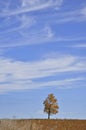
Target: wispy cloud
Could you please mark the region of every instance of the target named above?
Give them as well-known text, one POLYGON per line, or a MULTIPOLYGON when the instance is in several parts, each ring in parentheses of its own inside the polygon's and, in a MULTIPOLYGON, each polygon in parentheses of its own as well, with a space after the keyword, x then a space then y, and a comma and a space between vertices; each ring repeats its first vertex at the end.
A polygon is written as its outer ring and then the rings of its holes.
POLYGON ((46 20, 47 21, 49 22, 47 23, 55 23, 60 24, 64 24, 70 22, 68 23, 73 22, 75 23, 80 22, 85 22, 86 20, 86 7, 81 8, 77 9, 76 8, 73 10, 72 10, 64 11, 66 10, 62 11, 63 10, 56 12, 49 14, 51 15, 47 14, 44 16, 43 16, 46 20))
POLYGON ((10 18, 12 17, 9 17, 3 20, 3 22, 2 22, 0 27, 2 31, 0 33, 2 35, 7 33, 10 34, 11 33, 20 31, 27 28, 28 29, 35 24, 36 21, 35 21, 34 17, 29 16, 25 15, 21 15, 23 16, 17 16, 13 18, 14 17, 10 18), (17 26, 14 26, 15 25, 17 26))
POLYGON ((86 6, 81 9, 81 14, 85 16, 86 16, 86 6))
POLYGON ((82 43, 80 44, 73 45, 70 47, 81 48, 86 48, 86 44, 84 43, 85 44, 82 43))
MULTIPOLYGON (((43 26, 43 28, 38 28, 40 29, 35 30, 33 27, 35 23, 35 20, 32 18, 29 22, 29 18, 28 18, 25 16, 23 17, 24 21, 22 19, 21 21, 20 19, 21 23, 19 27, 12 28, 8 30, 2 31, 0 38, 0 48, 6 48, 13 47, 24 46, 38 44, 52 43, 53 44, 52 42, 56 42, 54 44, 62 45, 66 46, 65 45, 64 43, 61 42, 81 42, 85 40, 86 40, 86 37, 84 36, 77 36, 79 37, 73 36, 61 36, 57 35, 53 29, 48 25, 44 26, 46 27, 43 26), (31 26, 32 28, 32 30, 28 31, 31 26), (16 37, 15 33, 16 31, 17 35, 16 37), (13 39, 14 37, 14 41, 13 39), (26 23, 25 21, 26 20, 26 23)), ((70 45, 68 44, 68 46, 72 46, 70 45)))
POLYGON ((44 0, 39 1, 41 0, 35 0, 31 1, 31 0, 30 1, 26 0, 21 0, 20 3, 21 3, 19 8, 13 10, 12 9, 10 13, 10 10, 6 10, 1 13, 0 12, 0 16, 6 16, 17 15, 23 13, 34 11, 44 9, 51 7, 58 7, 62 4, 63 0, 55 0, 57 1, 51 0, 46 1, 44 0))
MULTIPOLYGON (((29 45, 38 44, 43 44, 53 42, 60 44, 59 42, 81 42, 85 40, 86 40, 86 36, 69 36, 59 36, 57 30, 53 29, 52 25, 51 27, 51 23, 52 23, 56 24, 61 23, 59 24, 74 21, 85 21, 86 19, 85 11, 85 7, 77 10, 72 11, 64 11, 64 13, 61 9, 61 12, 57 11, 56 10, 54 14, 50 9, 50 13, 43 13, 43 11, 39 18, 39 16, 37 12, 33 13, 26 13, 30 11, 34 11, 52 7, 55 8, 55 7, 59 8, 62 5, 63 1, 64 0, 55 0, 57 1, 52 0, 44 1, 46 0, 39 1, 41 0, 32 0, 34 1, 28 0, 19 0, 19 2, 12 5, 15 5, 15 7, 11 9, 11 6, 12 2, 8 0, 8 2, 1 2, 1 7, 6 7, 6 10, 5 8, 1 8, 2 12, 1 10, 0 16, 3 16, 3 20, 0 21, 2 21, 0 27, 0 47, 2 48, 9 47, 13 47, 29 45), (7 17, 4 17, 5 16, 7 17)), ((0 17, 1 18, 2 20, 2 17, 0 17)))
POLYGON ((2 58, 0 60, 0 90, 1 92, 17 90, 28 89, 33 89, 49 86, 60 86, 56 88, 67 88, 75 86, 74 84, 76 84, 80 82, 78 81, 82 81, 86 79, 83 77, 76 77, 72 78, 66 77, 65 79, 55 80, 44 82, 46 81, 41 82, 35 81, 33 80, 40 80, 38 79, 43 78, 48 77, 48 78, 52 76, 56 76, 57 74, 62 73, 69 72, 67 73, 74 72, 86 72, 86 63, 81 57, 81 59, 77 57, 69 56, 63 56, 65 57, 51 58, 50 59, 48 58, 40 61, 32 62, 14 61, 14 60, 2 58))
POLYGON ((44 80, 44 82, 40 82, 28 81, 29 80, 25 81, 21 81, 23 80, 18 81, 6 82, 7 83, 3 82, 5 83, 0 83, 0 93, 3 94, 1 93, 6 93, 12 91, 18 91, 25 90, 29 89, 27 90, 32 89, 38 89, 46 87, 54 87, 56 89, 68 89, 82 87, 83 85, 83 83, 82 82, 86 80, 86 78, 80 77, 76 78, 72 79, 74 78, 71 78, 67 79, 69 78, 62 80, 58 80, 45 82, 44 80))
MULTIPOLYGON (((1 36, 0 44, 0 48, 12 47, 23 46, 27 45, 40 44, 53 41, 54 35, 53 31, 52 30, 49 26, 45 26, 43 29, 39 29, 39 30, 35 32, 36 31, 31 32, 27 32, 27 30, 23 30, 25 31, 19 29, 19 28, 16 29, 20 32, 17 32, 18 34, 15 40, 15 34, 13 35, 14 39, 14 41, 12 40, 13 39, 11 34, 11 37, 7 37, 5 33, 6 39, 5 37, 5 40, 3 36, 1 36), (11 42, 10 43, 11 40, 13 41, 11 42)), ((10 29, 9 31, 11 31, 10 29)))

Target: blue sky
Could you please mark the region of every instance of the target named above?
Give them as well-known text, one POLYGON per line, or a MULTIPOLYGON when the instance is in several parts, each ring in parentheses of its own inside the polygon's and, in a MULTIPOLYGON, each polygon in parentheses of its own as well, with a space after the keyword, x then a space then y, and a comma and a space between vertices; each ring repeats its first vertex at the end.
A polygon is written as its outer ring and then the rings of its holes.
POLYGON ((86 119, 86 0, 72 0, 74 1, 68 0, 0 0, 0 118, 13 118, 14 115, 17 118, 45 118, 48 116, 43 113, 43 102, 49 93, 53 93, 58 100, 59 108, 59 113, 51 118, 71 118, 86 119))

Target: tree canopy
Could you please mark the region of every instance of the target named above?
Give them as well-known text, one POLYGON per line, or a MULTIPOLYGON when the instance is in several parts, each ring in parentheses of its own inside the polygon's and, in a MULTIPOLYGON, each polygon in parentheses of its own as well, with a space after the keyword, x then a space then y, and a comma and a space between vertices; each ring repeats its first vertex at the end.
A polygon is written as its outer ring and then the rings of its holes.
POLYGON ((54 114, 58 113, 59 105, 58 107, 57 100, 53 94, 51 94, 53 93, 49 94, 47 98, 45 99, 43 103, 44 105, 44 113, 45 111, 48 115, 48 119, 50 119, 50 115, 53 114, 54 114))

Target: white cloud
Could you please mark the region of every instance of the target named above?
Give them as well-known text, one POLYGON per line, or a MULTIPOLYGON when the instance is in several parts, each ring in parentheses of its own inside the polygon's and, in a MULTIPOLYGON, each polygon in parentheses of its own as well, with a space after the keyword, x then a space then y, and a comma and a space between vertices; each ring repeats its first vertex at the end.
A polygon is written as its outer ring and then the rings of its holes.
MULTIPOLYGON (((68 42, 66 43, 70 42, 74 42, 79 41, 79 42, 85 40, 86 40, 86 37, 85 36, 81 36, 77 37, 73 36, 70 37, 62 36, 61 37, 56 35, 52 29, 51 27, 47 26, 45 26, 44 29, 40 29, 36 31, 37 30, 32 30, 32 32, 27 32, 27 30, 21 30, 21 27, 12 29, 13 30, 9 30, 10 32, 14 30, 15 32, 16 30, 19 32, 17 32, 20 37, 18 38, 20 39, 15 38, 17 39, 13 38, 15 39, 10 43, 11 39, 12 40, 9 34, 9 37, 4 38, 4 35, 1 36, 0 43, 0 47, 1 49, 4 48, 16 47, 20 46, 24 46, 38 44, 43 44, 48 43, 55 42, 54 44, 62 45, 68 47, 66 46, 70 47, 69 46, 71 47, 72 46, 68 44, 66 45, 62 43, 59 42, 68 42)), ((7 35, 8 37, 8 34, 7 35)))
POLYGON ((62 36, 61 37, 55 34, 55 33, 49 25, 49 23, 54 22, 58 23, 62 23, 66 22, 75 21, 76 18, 76 21, 80 19, 80 20, 84 20, 86 19, 81 17, 83 17, 83 14, 81 14, 81 10, 82 9, 73 11, 58 13, 58 12, 54 14, 46 15, 47 14, 40 16, 41 18, 33 16, 35 15, 24 14, 16 16, 11 17, 10 14, 11 13, 15 13, 13 14, 19 13, 16 11, 19 11, 21 14, 21 9, 24 10, 29 10, 27 9, 38 7, 40 5, 46 4, 48 1, 49 7, 62 4, 63 1, 61 0, 48 0, 47 2, 42 0, 43 1, 37 0, 30 1, 26 0, 22 0, 21 3, 22 4, 21 6, 26 6, 20 8, 21 7, 17 8, 18 10, 8 12, 7 13, 9 17, 5 19, 4 24, 2 22, 2 31, 0 33, 0 46, 1 48, 8 47, 13 47, 29 45, 36 44, 40 44, 52 42, 55 42, 59 44, 61 44, 57 42, 65 42, 73 41, 71 42, 77 41, 81 41, 86 40, 86 37, 84 36, 77 37, 75 36, 68 37, 62 36), (10 43, 12 37, 12 35, 14 39, 15 40, 10 43), (16 32, 18 34, 16 39, 16 35, 12 33, 16 32), (13 21, 17 21, 16 22, 12 24, 13 21), (25 7, 28 6, 30 6, 30 8, 29 8, 25 7), (43 24, 41 24, 39 23, 41 22, 43 22, 43 24), (37 27, 40 25, 40 27, 41 28, 37 27), (7 21, 7 19, 11 19, 7 21), (4 27, 5 29, 4 31, 3 29, 4 27), (41 21, 42 16, 43 18, 41 21), (48 25, 45 27, 43 26, 48 25), (35 27, 34 25, 35 23, 35 27), (11 29, 10 27, 11 25, 11 29), (51 4, 52 3, 54 4, 51 4), (31 27, 33 28, 30 28, 31 27))
POLYGON ((20 80, 22 81, 18 82, 18 81, 11 82, 0 84, 0 93, 4 93, 12 91, 17 91, 31 89, 36 89, 46 87, 53 87, 57 89, 67 89, 79 87, 84 86, 81 84, 77 84, 81 82, 81 81, 85 81, 86 79, 86 78, 80 77, 76 78, 72 79, 72 78, 61 80, 52 81, 44 82, 46 81, 42 82, 32 82, 28 81, 28 82, 20 80))
POLYGON ((39 1, 41 0, 28 0, 30 1, 26 0, 22 0, 22 7, 42 7, 39 9, 43 8, 56 6, 57 7, 58 7, 62 4, 63 0, 46 0, 48 1, 44 0, 39 1))
POLYGON ((67 79, 69 78, 63 80, 59 80, 44 82, 32 83, 31 87, 32 86, 35 86, 35 88, 46 87, 53 87, 57 89, 68 89, 77 87, 77 84, 79 88, 78 82, 86 80, 86 78, 80 77, 77 78, 71 78, 67 79))
POLYGON ((86 44, 85 43, 83 44, 84 43, 80 44, 73 45, 70 47, 81 48, 86 48, 86 44))
POLYGON ((3 39, 0 39, 1 40, 0 44, 0 48, 3 48, 8 47, 6 48, 13 47, 22 46, 36 44, 42 44, 46 42, 50 42, 54 40, 54 34, 52 30, 49 26, 46 26, 42 29, 37 30, 39 31, 34 30, 36 31, 32 30, 32 32, 27 32, 27 30, 21 30, 21 27, 15 29, 15 28, 11 30, 8 31, 17 30, 20 36, 21 34, 21 37, 17 40, 18 39, 14 39, 14 42, 13 40, 11 44, 9 40, 10 39, 11 41, 10 36, 9 39, 6 40, 6 38, 2 38, 3 36, 1 38, 3 39))
POLYGON ((33 1, 29 0, 30 1, 26 0, 21 0, 21 4, 20 7, 14 10, 9 11, 11 10, 6 10, 1 13, 0 12, 0 16, 6 16, 17 15, 23 13, 34 11, 48 8, 53 7, 58 7, 58 9, 61 4, 62 4, 63 0, 47 0, 49 1, 41 0, 42 1, 38 0, 31 0, 33 1))
POLYGON ((73 10, 65 11, 61 11, 63 10, 53 13, 52 15, 52 12, 49 16, 49 13, 47 16, 47 14, 44 16, 47 22, 48 20, 48 23, 53 23, 62 24, 70 22, 82 22, 86 21, 86 7, 84 7, 82 8, 73 10))
POLYGON ((81 14, 85 16, 86 16, 86 7, 85 7, 81 9, 81 14))
POLYGON ((50 58, 50 59, 48 58, 40 61, 32 62, 15 61, 10 59, 1 58, 0 61, 0 92, 3 92, 17 90, 38 88, 42 87, 51 86, 57 86, 57 88, 64 88, 69 87, 78 81, 85 80, 84 77, 76 77, 72 78, 66 77, 68 78, 63 79, 56 81, 58 80, 43 82, 37 82, 33 80, 35 79, 40 80, 38 79, 53 76, 55 76, 60 73, 73 72, 86 72, 86 62, 82 59, 76 58, 78 57, 68 56, 62 56, 64 57, 50 58))
MULTIPOLYGON (((8 8, 0 13, 0 16, 7 16, 16 15, 24 13, 31 12, 44 9, 49 8, 57 8, 57 9, 62 5, 63 1, 64 0, 46 0, 48 1, 44 0, 39 1, 41 0, 20 0, 21 2, 21 4, 17 6, 19 6, 19 7, 13 10, 11 10, 8 8)), ((65 12, 67 11, 61 12, 57 12, 53 14, 50 13, 50 17, 48 14, 48 18, 46 15, 42 17, 46 17, 47 21, 59 23, 62 24, 60 23, 71 22, 71 21, 74 22, 72 21, 77 22, 86 21, 86 7, 84 7, 82 8, 69 11, 65 12)), ((13 4, 8 1, 9 4, 5 4, 8 5, 13 4)))
POLYGON ((47 26, 44 28, 44 32, 47 32, 47 38, 53 38, 54 34, 49 26, 47 26))
POLYGON ((40 4, 44 1, 43 0, 39 1, 41 0, 22 0, 22 7, 33 6, 35 6, 40 4))
POLYGON ((2 32, 0 32, 1 35, 8 33, 8 34, 12 32, 13 34, 13 32, 17 32, 27 28, 28 29, 34 25, 36 21, 35 21, 34 17, 28 16, 24 14, 21 16, 17 16, 14 18, 9 17, 5 19, 1 25, 2 30, 3 28, 2 32), (4 27, 7 28, 9 29, 3 29, 4 27), (15 25, 17 26, 12 26, 15 25))

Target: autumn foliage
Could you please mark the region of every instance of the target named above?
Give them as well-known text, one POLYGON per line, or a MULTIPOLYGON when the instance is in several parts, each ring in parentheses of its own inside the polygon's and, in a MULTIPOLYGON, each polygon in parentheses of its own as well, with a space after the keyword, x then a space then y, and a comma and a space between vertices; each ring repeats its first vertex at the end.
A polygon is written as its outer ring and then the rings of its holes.
POLYGON ((48 96, 43 103, 44 105, 44 113, 45 111, 48 115, 48 119, 50 119, 50 115, 53 114, 54 114, 58 113, 59 105, 58 107, 57 100, 53 94, 49 94, 48 96))

